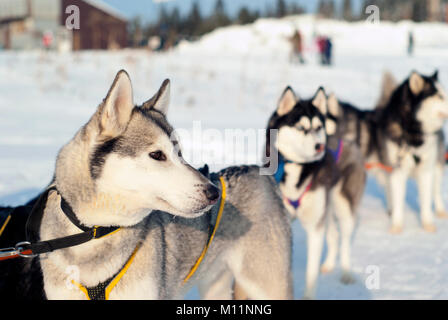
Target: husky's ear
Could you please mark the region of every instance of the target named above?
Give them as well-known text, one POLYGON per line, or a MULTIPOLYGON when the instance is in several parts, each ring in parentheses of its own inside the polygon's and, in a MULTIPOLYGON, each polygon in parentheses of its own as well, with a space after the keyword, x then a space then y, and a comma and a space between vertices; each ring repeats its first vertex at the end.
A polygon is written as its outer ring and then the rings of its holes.
POLYGON ((170 81, 169 79, 165 79, 157 93, 149 100, 144 103, 142 107, 144 109, 149 109, 153 108, 161 112, 165 115, 166 115, 169 106, 170 98, 170 81))
POLYGON ((126 129, 127 125, 130 120, 133 108, 134 108, 132 87, 130 78, 126 71, 122 70, 117 73, 117 74, 111 87, 105 99, 104 100, 100 110, 100 119, 99 123, 100 129, 100 135, 108 137, 115 137, 121 134, 126 129))
POLYGON ((278 103, 277 109, 276 111, 279 116, 282 116, 286 114, 292 110, 296 104, 298 100, 293 90, 289 85, 284 91, 278 103))
POLYGON ((435 70, 434 74, 430 77, 435 81, 438 81, 438 72, 440 71, 436 70, 435 70))
POLYGON ((327 99, 324 88, 322 87, 320 87, 317 91, 315 95, 312 100, 312 104, 324 115, 326 115, 328 111, 327 108, 327 99))
MULTIPOLYGON (((335 94, 331 93, 328 98, 327 100, 328 112, 333 118, 337 118, 338 117, 340 112, 340 108, 339 103, 335 94)), ((336 133, 337 128, 337 124, 335 119, 331 119, 327 117, 325 121, 325 126, 327 135, 332 135, 336 133)))
POLYGON ((423 89, 425 84, 425 81, 421 75, 414 71, 413 71, 410 76, 409 79, 409 87, 411 91, 414 95, 419 95, 423 89))
POLYGON ((331 115, 335 117, 339 116, 340 110, 340 108, 338 100, 335 94, 333 93, 331 93, 328 97, 327 101, 328 111, 331 115))

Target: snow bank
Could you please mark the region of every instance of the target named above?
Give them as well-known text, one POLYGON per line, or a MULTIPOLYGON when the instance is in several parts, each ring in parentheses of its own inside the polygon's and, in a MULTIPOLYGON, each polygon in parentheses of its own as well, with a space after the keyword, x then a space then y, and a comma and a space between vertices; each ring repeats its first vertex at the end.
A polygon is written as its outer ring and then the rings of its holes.
POLYGON ((184 42, 180 44, 179 51, 185 53, 206 53, 211 54, 218 53, 231 55, 288 54, 290 49, 288 39, 296 29, 300 30, 305 39, 305 50, 310 52, 315 51, 314 36, 319 35, 325 35, 332 38, 336 52, 343 54, 396 55, 400 55, 406 51, 409 31, 413 32, 416 45, 420 47, 448 47, 448 25, 440 23, 416 23, 409 21, 403 21, 398 23, 384 22, 373 24, 364 21, 353 23, 335 20, 319 19, 312 15, 300 15, 278 19, 260 19, 252 24, 241 26, 231 26, 216 30, 194 43, 184 42))

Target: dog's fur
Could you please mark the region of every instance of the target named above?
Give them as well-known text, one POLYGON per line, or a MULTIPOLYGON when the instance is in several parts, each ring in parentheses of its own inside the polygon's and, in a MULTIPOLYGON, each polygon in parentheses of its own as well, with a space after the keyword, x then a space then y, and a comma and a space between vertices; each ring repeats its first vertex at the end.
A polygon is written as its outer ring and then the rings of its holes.
POLYGON ((208 196, 220 184, 217 176, 212 175, 211 181, 184 162, 165 116, 169 98, 169 83, 165 82, 155 96, 140 107, 133 107, 131 83, 126 72, 120 71, 117 76, 106 98, 87 124, 79 130, 73 139, 61 149, 57 159, 54 184, 59 192, 50 191, 40 230, 41 240, 52 239, 81 232, 66 217, 60 208, 61 194, 84 225, 121 226, 120 230, 112 235, 77 246, 52 252, 41 257, 45 293, 48 299, 86 299, 84 293, 70 283, 78 275, 77 281, 87 287, 92 287, 116 274, 123 266, 138 243, 143 242, 128 271, 111 292, 110 299, 164 299, 181 298, 192 285, 199 284, 201 296, 206 299, 218 299, 231 298, 234 278, 239 283, 251 299, 292 299, 291 252, 291 236, 289 219, 274 181, 268 176, 259 176, 259 168, 254 166, 231 167, 217 173, 226 180, 227 197, 221 221, 214 240, 197 272, 185 286, 183 281, 196 261, 207 242, 210 226, 216 219, 219 204, 208 196))
POLYGON ((428 231, 435 231, 432 215, 432 200, 434 200, 435 209, 439 217, 447 217, 443 201, 441 187, 442 183, 444 160, 444 137, 441 129, 447 113, 448 103, 446 96, 438 81, 438 72, 431 76, 423 76, 415 72, 400 85, 396 85, 391 75, 385 76, 381 98, 376 108, 372 110, 362 111, 348 103, 339 101, 334 95, 330 95, 328 102, 330 112, 337 123, 338 135, 355 142, 359 145, 367 163, 380 163, 392 168, 392 175, 387 174, 383 169, 373 169, 372 172, 380 183, 386 187, 386 194, 388 209, 392 216, 392 232, 397 233, 401 232, 403 225, 403 206, 406 180, 409 175, 413 174, 419 182, 422 225, 428 231))
POLYGON ((299 218, 307 234, 307 261, 305 298, 314 298, 327 219, 328 223, 327 241, 328 245, 328 255, 321 269, 325 273, 334 269, 338 251, 338 232, 335 218, 339 221, 342 233, 341 246, 341 264, 343 271, 342 282, 347 283, 352 282, 353 278, 350 272, 350 247, 351 237, 355 222, 355 211, 362 195, 365 183, 365 174, 361 153, 354 143, 345 142, 345 146, 337 163, 328 149, 329 145, 337 143, 333 138, 327 140, 325 121, 327 110, 327 98, 323 89, 319 89, 314 97, 309 100, 299 100, 289 86, 280 99, 277 109, 269 120, 267 134, 266 153, 269 157, 272 149, 278 151, 279 155, 288 161, 284 167, 285 173, 280 183, 280 189, 284 197, 291 199, 298 199, 303 193, 308 184, 313 181, 310 189, 303 198, 300 206, 296 209, 287 201, 283 202, 292 216, 299 218), (270 141, 270 133, 271 129, 278 130, 278 135, 275 141, 270 141), (324 150, 321 145, 325 146, 324 150))

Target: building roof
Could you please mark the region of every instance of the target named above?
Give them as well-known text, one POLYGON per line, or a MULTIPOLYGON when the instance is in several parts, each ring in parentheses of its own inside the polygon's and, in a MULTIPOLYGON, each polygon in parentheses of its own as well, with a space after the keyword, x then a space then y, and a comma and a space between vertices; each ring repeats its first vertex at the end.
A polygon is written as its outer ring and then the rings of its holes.
POLYGON ((99 0, 82 0, 85 2, 92 6, 93 6, 109 14, 110 15, 115 17, 121 20, 126 21, 128 20, 128 18, 119 12, 119 11, 103 1, 99 0))

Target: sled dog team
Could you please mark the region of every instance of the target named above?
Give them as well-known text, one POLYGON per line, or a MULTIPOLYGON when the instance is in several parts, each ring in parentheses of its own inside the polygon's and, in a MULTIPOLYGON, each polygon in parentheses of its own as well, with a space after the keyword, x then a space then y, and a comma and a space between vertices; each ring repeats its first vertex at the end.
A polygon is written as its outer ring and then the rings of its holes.
POLYGON ((342 283, 354 282, 350 269, 351 239, 356 220, 356 212, 366 184, 366 169, 371 170, 385 187, 388 210, 391 216, 391 232, 398 233, 403 230, 406 180, 412 176, 418 183, 422 227, 429 232, 435 232, 433 203, 438 216, 446 216, 441 193, 441 183, 444 159, 443 123, 448 117, 448 98, 438 81, 438 73, 428 77, 415 72, 399 85, 389 76, 384 77, 381 101, 372 111, 362 111, 319 88, 312 98, 304 100, 289 87, 283 92, 267 126, 266 159, 278 154, 276 175, 261 175, 259 166, 230 167, 211 174, 206 167, 198 171, 185 162, 166 116, 170 98, 170 83, 166 80, 153 98, 135 107, 131 82, 126 71, 119 71, 105 98, 91 118, 58 153, 53 180, 32 211, 36 245, 24 246, 32 254, 43 252, 39 260, 46 299, 180 299, 193 285, 197 285, 202 299, 293 299, 291 261, 292 249, 291 218, 299 218, 307 234, 306 298, 314 298, 319 272, 332 272, 339 256, 342 270, 342 283), (320 266, 324 238, 327 243, 327 255, 320 266), (77 267, 77 278, 73 279, 67 269, 77 267), (277 130, 277 135, 271 140, 270 130, 277 130))

